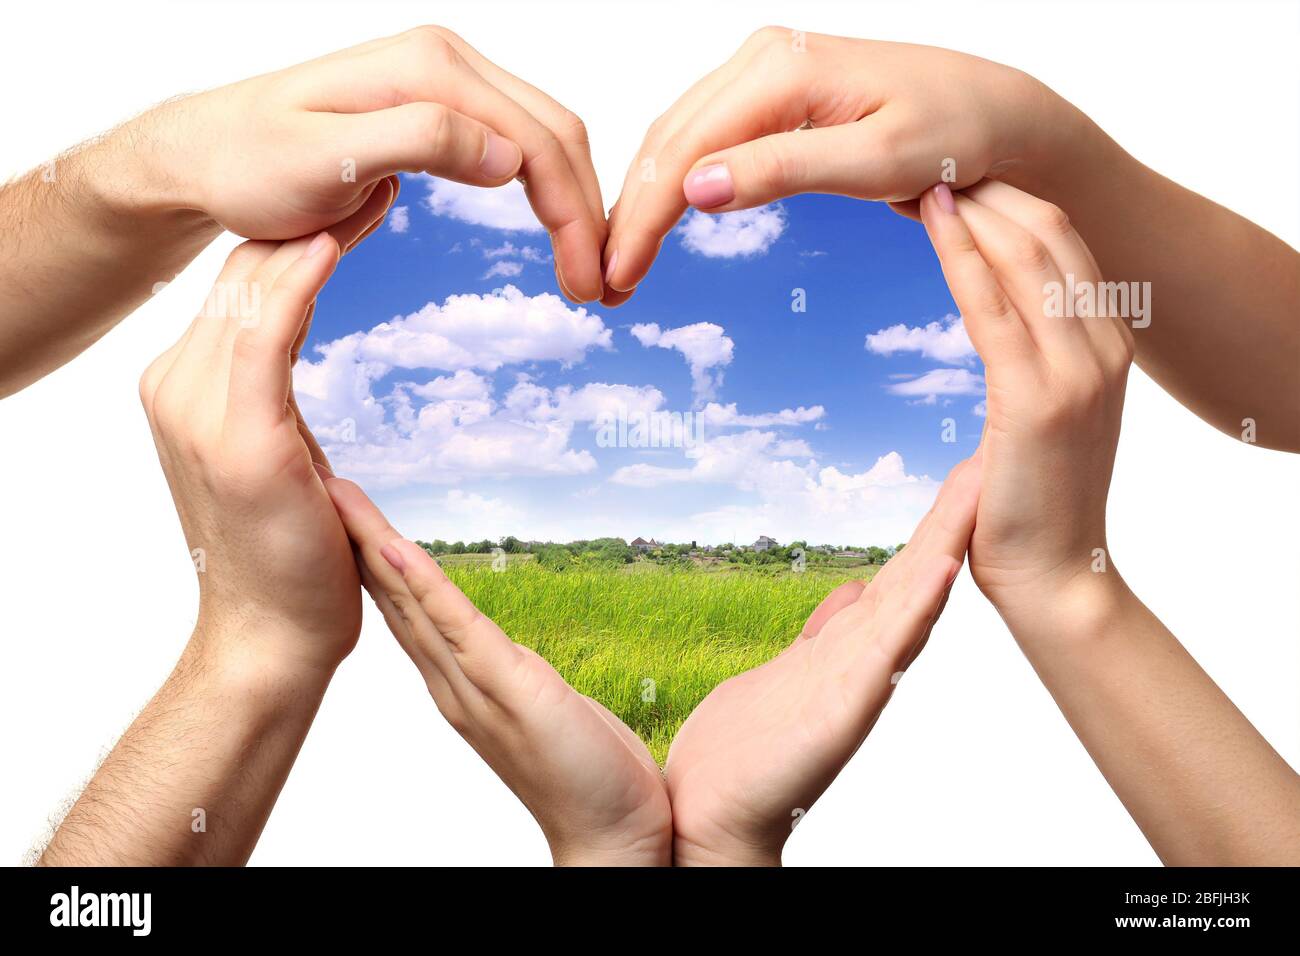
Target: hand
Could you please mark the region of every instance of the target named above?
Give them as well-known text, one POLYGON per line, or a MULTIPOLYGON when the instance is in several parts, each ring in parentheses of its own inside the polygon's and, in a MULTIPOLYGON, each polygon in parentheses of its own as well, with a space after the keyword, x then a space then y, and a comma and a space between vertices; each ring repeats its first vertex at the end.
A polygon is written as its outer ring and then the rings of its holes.
POLYGON ((665 767, 673 817, 675 864, 776 865, 791 830, 861 745, 892 693, 898 676, 922 649, 961 564, 974 521, 980 474, 977 458, 956 465, 907 547, 885 565, 868 586, 852 581, 834 590, 811 615, 801 636, 776 659, 721 684, 692 712, 673 741, 665 767))
POLYGON ((1027 74, 976 57, 936 48, 820 35, 770 27, 753 34, 729 61, 697 83, 650 127, 610 217, 610 235, 605 249, 607 305, 620 304, 646 275, 662 241, 689 204, 711 213, 748 208, 802 192, 823 192, 877 200, 910 200, 944 177, 951 163, 957 188, 1038 157, 1041 137, 1060 128, 1059 115, 1068 105, 1027 74))
POLYGON ((973 578, 1005 618, 1027 607, 1046 608, 1061 600, 1077 582, 1118 581, 1118 575, 1090 573, 1110 570, 1105 523, 1105 512, 1133 346, 1132 334, 1122 318, 1054 315, 1050 289, 1073 299, 1073 290, 1097 292, 1102 277, 1087 247, 1059 209, 1001 182, 982 183, 954 197, 943 184, 926 193, 921 202, 921 214, 971 339, 986 364, 987 415, 983 440, 983 488, 969 554, 973 578))
POLYGON ((249 238, 284 239, 316 232, 352 215, 367 199, 377 182, 399 171, 422 172, 476 186, 500 186, 519 176, 539 219, 552 238, 561 289, 579 302, 598 298, 602 291, 599 255, 606 235, 604 211, 582 123, 554 100, 488 61, 462 39, 443 28, 428 26, 367 43, 299 65, 169 103, 132 122, 127 143, 145 142, 158 161, 142 190, 163 189, 157 200, 163 206, 198 209, 230 231, 249 238))
POLYGON ((329 675, 353 647, 360 629, 360 587, 350 544, 313 463, 325 460, 299 414, 291 390, 291 367, 305 338, 315 297, 337 264, 340 246, 351 246, 380 220, 395 191, 385 180, 359 210, 327 233, 283 243, 248 241, 233 250, 202 311, 179 341, 150 366, 140 381, 140 393, 199 578, 200 606, 194 644, 200 653, 250 665, 255 672, 329 675))
POLYGON ((671 820, 669 803, 657 764, 636 734, 599 703, 574 691, 544 658, 512 641, 461 593, 424 549, 401 537, 355 483, 333 477, 325 485, 359 553, 362 580, 396 638, 420 671, 440 712, 530 810, 544 832, 557 865, 666 865, 670 862, 671 820))

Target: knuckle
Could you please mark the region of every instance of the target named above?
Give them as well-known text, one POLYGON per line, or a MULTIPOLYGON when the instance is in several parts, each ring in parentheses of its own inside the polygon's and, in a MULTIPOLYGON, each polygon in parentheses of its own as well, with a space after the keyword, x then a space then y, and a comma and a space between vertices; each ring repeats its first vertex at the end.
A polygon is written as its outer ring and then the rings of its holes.
POLYGON ((1052 237, 1060 237, 1068 235, 1073 229, 1068 215, 1058 206, 1049 202, 1038 200, 1033 216, 1033 221, 1038 231, 1052 237))
POLYGON ((389 590, 385 592, 387 599, 404 622, 411 624, 414 620, 412 612, 412 599, 408 592, 389 590))
POLYGON ((784 192, 789 185, 803 182, 806 165, 799 156, 778 147, 768 137, 755 142, 750 154, 750 164, 755 183, 765 196, 775 196, 784 192))
POLYGON ((589 133, 584 121, 574 112, 566 108, 562 108, 555 124, 560 137, 565 143, 577 145, 589 145, 589 133))
POLYGON ((405 35, 405 40, 417 63, 421 68, 430 66, 449 67, 459 62, 459 55, 447 38, 440 32, 441 28, 430 25, 422 25, 411 29, 405 35))
POLYGON ((976 315, 999 318, 1016 314, 1012 304, 1004 289, 996 283, 988 283, 981 286, 973 298, 972 303, 976 315))
POLYGON ((430 146, 435 155, 445 155, 453 145, 454 129, 455 125, 452 119, 451 112, 445 105, 437 103, 424 103, 420 114, 419 121, 423 141, 430 146))
POLYGON ((465 736, 471 727, 471 720, 463 707, 458 704, 439 705, 439 709, 447 723, 458 735, 465 736))
POLYGON ((781 43, 788 42, 791 35, 791 29, 769 24, 754 31, 747 39, 742 47, 766 48, 781 43))
POLYGON ((1046 245, 1037 237, 1027 231, 1021 231, 1009 242, 1009 258, 1014 267, 1024 272, 1037 273, 1046 271, 1054 262, 1046 245))

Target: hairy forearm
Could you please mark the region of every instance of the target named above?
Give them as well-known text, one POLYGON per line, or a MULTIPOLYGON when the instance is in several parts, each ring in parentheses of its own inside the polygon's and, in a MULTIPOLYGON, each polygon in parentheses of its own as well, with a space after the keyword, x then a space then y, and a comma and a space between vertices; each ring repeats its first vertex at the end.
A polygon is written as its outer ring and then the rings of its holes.
POLYGON ((1150 170, 1128 154, 1082 113, 1044 88, 1046 122, 1026 161, 1000 177, 1063 208, 1088 244, 1107 282, 1138 283, 1137 290, 1147 289, 1148 327, 1134 329, 1137 364, 1193 412, 1229 435, 1270 447, 1300 452, 1300 253, 1261 227, 1150 170))
POLYGON ((203 647, 209 642, 195 639, 163 687, 125 733, 63 821, 39 861, 43 865, 241 865, 247 861, 305 737, 329 679, 325 673, 295 673, 226 651, 215 653, 203 647))
POLYGON ((1300 779, 1176 640, 1112 570, 1099 574, 1051 604, 1003 614, 1025 653, 1087 749, 1162 861, 1170 865, 1300 865, 1300 779))
POLYGON ((176 148, 167 142, 167 123, 155 113, 135 119, 98 140, 83 145, 0 188, 0 398, 16 392, 79 354, 148 298, 158 284, 170 281, 221 231, 217 224, 197 210, 184 208, 181 191, 159 157, 173 155, 176 148))

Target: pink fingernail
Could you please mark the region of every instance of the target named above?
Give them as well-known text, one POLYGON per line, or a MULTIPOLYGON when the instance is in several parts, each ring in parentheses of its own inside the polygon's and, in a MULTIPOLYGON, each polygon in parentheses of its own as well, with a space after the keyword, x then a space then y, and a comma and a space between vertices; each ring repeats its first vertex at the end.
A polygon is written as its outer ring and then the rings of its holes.
POLYGON ((608 263, 605 273, 604 280, 606 284, 610 283, 615 272, 617 266, 619 254, 617 249, 615 250, 608 263))
POLYGON ((393 544, 389 543, 381 548, 381 554, 397 571, 404 572, 406 567, 405 560, 393 544))
POLYGON ((331 479, 335 477, 331 470, 323 463, 313 461, 313 465, 318 474, 323 481, 331 479))
POLYGON ((517 145, 489 130, 486 135, 485 149, 480 162, 480 171, 489 179, 500 179, 514 173, 521 163, 521 153, 517 145))
POLYGON ((951 214, 956 214, 955 201, 949 186, 945 183, 941 182, 934 187, 934 193, 937 201, 941 209, 946 213, 951 214))
POLYGON ((684 184, 685 197, 691 205, 701 208, 711 208, 731 202, 735 197, 734 185, 729 170, 725 164, 713 164, 699 169, 689 174, 684 184))
POLYGON ((305 259, 313 257, 323 251, 329 243, 329 235, 326 231, 318 234, 304 252, 302 256, 305 259))

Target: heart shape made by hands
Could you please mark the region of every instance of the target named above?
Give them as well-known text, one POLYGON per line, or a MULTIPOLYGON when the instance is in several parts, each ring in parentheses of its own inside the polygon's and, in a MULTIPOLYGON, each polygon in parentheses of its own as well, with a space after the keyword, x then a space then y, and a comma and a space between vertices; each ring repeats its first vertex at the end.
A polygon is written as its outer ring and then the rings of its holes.
MULTIPOLYGON (((536 489, 594 472, 597 462, 662 462, 683 450, 641 449, 618 433, 610 450, 591 438, 604 409, 662 411, 668 388, 689 386, 690 407, 709 423, 704 439, 723 460, 739 453, 728 442, 751 440, 775 474, 797 459, 815 494, 847 500, 843 514, 817 530, 789 521, 790 532, 816 539, 855 537, 858 517, 880 510, 922 512, 934 495, 934 483, 907 478, 896 455, 881 459, 901 472, 904 507, 881 504, 873 476, 835 473, 845 487, 831 487, 803 441, 785 441, 821 422, 826 411, 812 401, 790 412, 765 413, 761 393, 724 405, 714 399, 733 354, 780 364, 792 361, 792 352, 734 343, 727 330, 746 330, 737 312, 790 323, 792 293, 813 286, 824 321, 815 330, 802 318, 798 333, 816 362, 815 374, 861 375, 862 325, 832 317, 855 315, 854 289, 867 282, 884 288, 906 255, 934 271, 925 236, 882 206, 838 197, 796 197, 777 206, 714 217, 691 211, 660 253, 666 280, 624 310, 688 308, 704 282, 729 306, 677 329, 646 323, 610 328, 601 315, 556 296, 549 255, 515 227, 527 203, 517 185, 489 191, 413 176, 429 193, 423 208, 409 200, 396 228, 382 229, 342 262, 325 293, 294 381, 301 408, 338 474, 354 479, 374 495, 394 526, 427 545, 449 576, 510 638, 545 657, 575 690, 602 703, 637 733, 660 762, 686 716, 719 684, 776 656, 797 639, 818 602, 848 580, 869 580, 892 552, 893 541, 854 540, 834 551, 767 539, 731 546, 629 542, 628 524, 659 519, 636 498, 603 508, 608 524, 595 522, 580 488, 571 495, 583 527, 622 537, 570 542, 564 502, 553 500, 544 510, 559 546, 500 538, 451 544, 451 528, 473 537, 538 523, 506 507, 492 483, 506 476, 536 489), (896 250, 889 261, 855 265, 855 283, 840 290, 825 265, 860 249, 864 230, 880 230, 896 250), (368 329, 332 327, 336 300, 395 316, 368 329), (781 237, 804 211, 819 224, 816 257, 781 237), (410 494, 382 498, 386 491, 424 483, 455 489, 413 506, 410 494), (448 294, 425 303, 430 241, 440 242, 438 285, 448 294), (496 215, 512 238, 494 241, 483 223, 496 215), (586 365, 578 382, 557 382, 557 375, 586 365), (644 385, 650 367, 665 385, 644 385), (493 375, 515 373, 513 386, 493 375), (772 286, 752 291, 759 277, 772 286)), ((788 501, 774 496, 766 512, 780 514, 788 501)), ((747 478, 735 467, 738 491, 747 478)))

